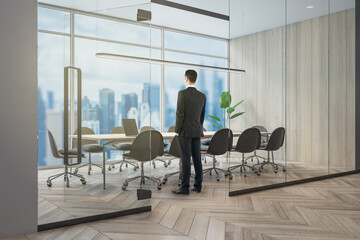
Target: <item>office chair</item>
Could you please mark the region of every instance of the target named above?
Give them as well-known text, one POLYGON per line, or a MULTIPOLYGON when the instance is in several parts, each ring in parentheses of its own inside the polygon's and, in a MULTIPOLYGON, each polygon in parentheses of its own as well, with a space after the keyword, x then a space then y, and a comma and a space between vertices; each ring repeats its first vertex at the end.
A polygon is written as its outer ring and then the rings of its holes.
POLYGON ((268 156, 267 160, 260 164, 256 164, 256 165, 260 165, 259 167, 259 171, 260 173, 263 169, 264 165, 269 164, 273 167, 275 173, 279 172, 278 171, 278 167, 280 166, 285 173, 286 169, 285 166, 278 164, 274 163, 274 158, 273 151, 277 151, 278 150, 283 146, 285 135, 285 129, 282 127, 278 127, 280 128, 275 129, 270 136, 268 143, 265 147, 261 148, 260 149, 268 152, 268 156), (270 151, 272 155, 272 161, 270 161, 270 151))
POLYGON ((239 165, 233 166, 228 168, 228 173, 231 177, 231 171, 232 171, 237 168, 240 168, 240 173, 243 173, 245 178, 247 176, 246 172, 246 168, 249 168, 255 173, 259 176, 260 174, 255 167, 246 164, 246 160, 244 154, 246 153, 250 153, 256 150, 260 141, 260 139, 261 135, 259 130, 255 128, 249 128, 244 131, 240 136, 234 151, 242 153, 242 163, 239 165))
MULTIPOLYGON (((220 181, 218 171, 224 172, 226 177, 228 175, 228 171, 216 167, 216 161, 217 163, 215 156, 223 155, 224 154, 229 151, 231 151, 233 139, 233 134, 231 130, 232 129, 225 128, 224 129, 218 130, 211 139, 209 143, 209 147, 205 150, 202 150, 202 154, 206 155, 204 156, 209 156, 213 158, 213 167, 209 168, 203 170, 203 174, 209 172, 210 176, 212 173, 213 169, 214 171, 217 175, 217 181, 220 181)), ((231 173, 229 175, 231 180, 231 177, 232 179, 231 173)))
MULTIPOLYGON (((80 167, 81 168, 85 166, 88 166, 88 175, 90 175, 92 168, 92 166, 95 166, 101 169, 102 169, 102 166, 91 162, 91 153, 101 153, 105 154, 103 151, 103 146, 99 145, 98 141, 94 140, 88 140, 84 139, 86 140, 82 140, 82 150, 89 153, 89 159, 88 163, 83 164, 83 165, 76 167, 74 171, 75 175, 78 171, 80 167)), ((82 127, 81 132, 82 130, 82 134, 87 135, 95 134, 95 132, 91 129, 87 127, 82 127)), ((77 145, 77 139, 74 139, 72 143, 73 148, 75 148, 77 145)), ((74 135, 76 135, 78 130, 76 129, 74 133, 74 135)))
POLYGON ((123 155, 127 159, 132 159, 140 161, 141 171, 141 175, 136 177, 130 178, 125 180, 122 187, 123 190, 126 190, 128 183, 136 179, 140 178, 140 185, 145 184, 145 179, 148 179, 157 183, 158 190, 161 190, 162 186, 160 179, 155 178, 144 175, 144 163, 153 160, 159 156, 163 156, 164 152, 163 143, 163 138, 160 132, 153 130, 149 130, 141 133, 134 139, 130 152, 123 155))
POLYGON ((176 136, 172 139, 170 147, 171 148, 167 151, 165 151, 164 156, 171 157, 173 157, 168 161, 170 161, 177 158, 179 159, 179 171, 167 174, 161 179, 162 184, 165 184, 170 176, 172 176, 176 174, 179 174, 179 180, 178 184, 180 187, 182 178, 181 170, 182 168, 181 158, 181 154, 178 141, 178 137, 176 136))
MULTIPOLYGON (((130 142, 116 141, 109 144, 109 147, 113 148, 122 152, 122 155, 126 152, 130 151, 132 143, 130 142)), ((123 158, 122 160, 115 162, 109 165, 108 170, 110 171, 112 167, 113 169, 115 168, 115 164, 120 164, 119 170, 121 173, 124 162, 127 169, 128 165, 129 164, 134 167, 134 171, 138 169, 139 167, 140 166, 136 163, 130 162, 123 158)), ((125 134, 124 128, 120 126, 116 127, 115 127, 111 130, 110 134, 125 134)))
MULTIPOLYGON (((142 132, 151 130, 152 131, 157 131, 156 129, 150 126, 144 126, 140 129, 140 133, 142 132)), ((168 163, 165 160, 161 159, 156 159, 152 161, 153 167, 156 168, 156 165, 155 160, 160 161, 164 164, 164 167, 168 167, 168 163)), ((164 143, 164 148, 167 148, 168 144, 164 142, 163 145, 164 143)))
MULTIPOLYGON (((64 159, 64 150, 63 149, 59 150, 58 149, 57 145, 53 136, 51 132, 48 129, 48 135, 51 149, 53 157, 56 158, 61 158, 65 160, 64 161, 65 171, 62 173, 54 175, 49 177, 47 181, 47 186, 50 187, 52 186, 52 180, 53 180, 63 175, 64 177, 64 181, 66 181, 66 186, 69 187, 69 176, 74 176, 80 178, 80 180, 84 185, 86 184, 86 180, 85 179, 82 175, 74 173, 72 173, 68 171, 68 167, 81 164, 81 160, 78 162, 74 163, 70 163, 64 159)), ((77 149, 72 148, 74 149, 69 149, 68 153, 68 157, 71 158, 76 158, 77 160, 77 149)), ((82 153, 82 157, 84 158, 85 157, 82 153)))
MULTIPOLYGON (((261 149, 259 148, 264 148, 268 142, 268 136, 266 135, 261 135, 260 141, 257 147, 257 150, 261 149)), ((253 159, 256 158, 258 165, 260 162, 259 158, 263 160, 264 161, 267 159, 263 157, 258 155, 257 154, 256 149, 254 152, 254 155, 250 156, 252 163, 253 161, 253 159)), ((251 128, 255 128, 257 129, 261 132, 267 132, 267 129, 263 126, 254 126, 251 128)))

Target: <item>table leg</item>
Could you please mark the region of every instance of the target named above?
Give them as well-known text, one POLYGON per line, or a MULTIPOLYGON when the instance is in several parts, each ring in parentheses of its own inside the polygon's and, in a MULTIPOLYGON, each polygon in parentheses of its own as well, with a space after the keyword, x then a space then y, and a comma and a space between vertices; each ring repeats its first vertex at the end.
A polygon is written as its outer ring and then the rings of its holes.
POLYGON ((106 182, 105 173, 106 175, 105 166, 105 161, 106 155, 105 157, 106 151, 106 146, 104 143, 103 148, 103 170, 102 168, 103 174, 103 189, 106 189, 106 182))

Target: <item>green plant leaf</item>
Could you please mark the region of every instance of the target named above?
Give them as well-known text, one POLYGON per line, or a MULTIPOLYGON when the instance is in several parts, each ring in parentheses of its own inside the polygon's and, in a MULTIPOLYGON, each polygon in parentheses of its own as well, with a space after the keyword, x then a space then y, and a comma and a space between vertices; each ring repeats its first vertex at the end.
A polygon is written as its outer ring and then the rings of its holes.
POLYGON ((245 113, 246 112, 240 112, 238 113, 237 113, 231 116, 230 119, 233 119, 245 113))
POLYGON ((230 114, 235 111, 235 108, 234 107, 230 107, 227 109, 227 113, 230 114))
POLYGON ((220 129, 222 129, 222 127, 215 123, 211 121, 207 120, 207 121, 211 123, 220 129))
POLYGON ((244 102, 244 99, 238 102, 238 103, 233 106, 233 107, 235 111, 235 108, 239 105, 244 102))
POLYGON ((209 117, 220 122, 221 122, 220 118, 215 116, 209 115, 207 116, 209 117))
POLYGON ((231 95, 228 91, 224 91, 221 95, 220 100, 220 107, 224 109, 229 107, 231 103, 231 95))

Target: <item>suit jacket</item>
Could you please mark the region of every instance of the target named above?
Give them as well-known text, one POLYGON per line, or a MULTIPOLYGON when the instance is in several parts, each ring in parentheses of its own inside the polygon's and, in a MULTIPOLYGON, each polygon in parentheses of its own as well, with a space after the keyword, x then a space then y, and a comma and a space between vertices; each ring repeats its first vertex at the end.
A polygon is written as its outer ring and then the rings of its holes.
POLYGON ((179 91, 178 95, 176 115, 176 123, 175 132, 184 137, 193 138, 198 138, 203 137, 203 124, 205 115, 206 97, 204 94, 193 87, 188 87, 186 90, 179 91))

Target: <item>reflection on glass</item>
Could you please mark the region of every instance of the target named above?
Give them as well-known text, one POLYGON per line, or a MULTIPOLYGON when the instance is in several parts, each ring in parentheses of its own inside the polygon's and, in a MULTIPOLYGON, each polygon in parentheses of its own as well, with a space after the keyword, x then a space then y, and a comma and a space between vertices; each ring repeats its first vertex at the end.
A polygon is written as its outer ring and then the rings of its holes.
POLYGON ((126 42, 134 44, 138 44, 150 46, 150 42, 153 47, 160 47, 161 43, 161 32, 159 29, 153 28, 151 30, 147 27, 134 24, 130 24, 122 22, 104 19, 98 18, 77 14, 75 16, 75 34, 99 38, 119 41, 126 42))
POLYGON ((64 67, 70 64, 69 49, 70 51, 69 43, 70 45, 69 37, 39 33, 38 36, 38 166, 62 165, 60 159, 55 159, 52 155, 47 132, 47 128, 52 132, 57 143, 63 143, 63 75, 64 67))
POLYGON ((42 30, 46 30, 59 32, 66 33, 70 33, 70 14, 71 13, 62 11, 39 7, 38 10, 38 28, 42 30))

